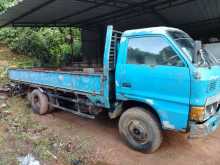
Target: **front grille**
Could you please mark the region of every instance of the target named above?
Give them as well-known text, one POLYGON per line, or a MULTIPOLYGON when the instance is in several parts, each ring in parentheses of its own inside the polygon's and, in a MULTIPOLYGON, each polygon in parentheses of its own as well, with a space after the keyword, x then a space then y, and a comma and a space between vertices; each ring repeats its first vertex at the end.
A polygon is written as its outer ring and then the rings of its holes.
POLYGON ((217 80, 214 80, 210 81, 210 82, 208 86, 208 91, 211 92, 215 90, 216 90, 217 86, 220 87, 218 86, 220 86, 217 80), (217 85, 217 84, 218 84, 219 85, 217 85))

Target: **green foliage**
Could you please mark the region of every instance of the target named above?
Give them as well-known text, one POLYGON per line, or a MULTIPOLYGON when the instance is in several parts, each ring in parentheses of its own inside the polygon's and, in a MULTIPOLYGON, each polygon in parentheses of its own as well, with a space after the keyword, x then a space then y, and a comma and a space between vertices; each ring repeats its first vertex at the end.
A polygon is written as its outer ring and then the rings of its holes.
MULTIPOLYGON (((69 28, 5 28, 0 30, 0 41, 8 44, 9 48, 16 52, 24 54, 28 56, 36 57, 41 62, 40 66, 56 66, 65 65, 71 62, 74 56, 79 56, 80 54, 81 43, 80 40, 74 40, 73 45, 65 41, 65 37, 70 33, 69 28), (73 47, 73 53, 71 52, 73 47)), ((72 36, 77 37, 75 38, 80 38, 80 33, 78 29, 72 28, 72 36)))
MULTIPOLYGON (((47 66, 57 66, 69 64, 72 60, 74 56, 80 56, 81 41, 76 38, 80 38, 80 31, 75 28, 5 28, 0 30, 0 42, 4 42, 14 51, 20 53, 39 59, 40 63, 36 65, 47 66), (73 40, 74 44, 65 42, 65 36, 74 36, 77 40, 73 40)), ((22 0, 0 0, 0 12, 4 12, 8 8, 16 4, 22 0)))
POLYGON ((8 8, 16 4, 17 2, 17 0, 0 0, 0 12, 2 12, 6 10, 8 8))

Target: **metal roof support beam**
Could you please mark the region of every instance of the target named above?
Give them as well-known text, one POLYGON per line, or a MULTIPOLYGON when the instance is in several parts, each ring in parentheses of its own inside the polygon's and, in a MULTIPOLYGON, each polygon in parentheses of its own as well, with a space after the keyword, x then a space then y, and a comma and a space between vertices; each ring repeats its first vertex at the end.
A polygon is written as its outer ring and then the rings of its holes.
MULTIPOLYGON (((107 6, 112 7, 121 8, 125 5, 130 5, 131 3, 119 0, 111 0, 110 2, 105 4, 107 6)), ((104 2, 93 0, 74 0, 76 1, 88 3, 99 4, 104 2)))
MULTIPOLYGON (((122 13, 122 14, 124 13, 133 12, 135 8, 139 8, 139 10, 141 10, 143 5, 146 4, 154 3, 150 0, 146 0, 143 2, 139 3, 132 5, 134 6, 130 6, 126 8, 125 8, 115 11, 111 12, 98 16, 83 20, 83 21, 72 23, 74 26, 74 24, 79 25, 86 23, 92 22, 92 21, 96 20, 96 22, 100 22, 97 20, 101 19, 99 20, 105 20, 110 18, 108 17, 116 17, 120 14, 122 13)), ((157 1, 159 0, 155 0, 154 2, 157 1)))
POLYGON ((202 36, 202 38, 206 37, 204 38, 215 37, 220 37, 219 32, 220 32, 219 28, 220 30, 220 24, 219 26, 213 27, 206 29, 200 29, 195 31, 189 30, 187 32, 196 39, 201 39, 202 36))
MULTIPOLYGON (((159 5, 167 4, 167 1, 161 1, 163 2, 154 3, 157 1, 145 1, 145 3, 139 3, 139 4, 135 6, 135 5, 125 9, 123 11, 115 12, 110 13, 112 14, 107 14, 104 16, 99 16, 99 18, 95 18, 88 20, 85 21, 85 25, 96 23, 105 22, 107 20, 111 20, 113 17, 115 20, 119 20, 117 19, 126 16, 128 16, 128 18, 133 17, 131 16, 134 15, 140 15, 147 12, 145 11, 147 10, 149 14, 152 10, 152 8, 154 8, 159 5), (130 15, 128 14, 132 14, 133 15, 130 15), (95 22, 93 21, 96 20, 95 22)), ((83 21, 82 23, 79 23, 79 25, 82 24, 84 25, 83 21)))
MULTIPOLYGON (((154 6, 158 9, 154 9, 154 11, 158 12, 163 10, 167 10, 166 9, 174 7, 183 5, 191 2, 196 1, 197 0, 190 0, 180 1, 179 3, 175 3, 173 2, 178 2, 179 0, 169 0, 169 4, 167 4, 168 5, 164 7, 160 7, 158 8, 158 6, 154 6), (172 1, 172 3, 170 2, 172 1)), ((153 10, 150 10, 146 9, 141 12, 131 16, 129 17, 137 17, 144 14, 151 14, 149 13, 155 14, 151 11, 153 10)), ((169 22, 169 20, 163 18, 166 18, 161 14, 160 15, 164 17, 162 18, 161 19, 166 23, 167 21, 168 25, 175 26, 174 23, 169 22)), ((121 21, 126 19, 128 18, 122 18, 117 21, 121 21)), ((161 4, 164 5, 165 5, 165 4, 161 4)))
POLYGON ((220 27, 220 17, 216 17, 218 18, 214 18, 200 21, 188 23, 189 24, 180 25, 177 27, 184 29, 184 30, 189 32, 194 35, 196 35, 200 34, 201 36, 205 35, 205 33, 211 34, 211 33, 215 34, 213 33, 219 33, 220 29, 216 27, 220 27))
MULTIPOLYGON (((220 17, 215 17, 217 18, 208 19, 200 21, 192 22, 180 25, 176 25, 176 27, 187 29, 189 30, 193 28, 198 28, 202 25, 204 25, 212 23, 220 23, 220 17)), ((48 25, 38 24, 37 25, 33 23, 26 23, 24 22, 19 25, 15 25, 18 26, 24 26, 25 23, 25 26, 34 26, 32 27, 36 26, 40 27, 41 26, 47 27, 62 26, 71 26, 71 24, 58 25, 52 24, 48 25)), ((185 3, 188 2, 192 1, 193 0, 189 0, 185 1, 185 3)), ((139 15, 143 13, 139 13, 136 15, 134 16, 141 16, 139 15)), ((178 4, 174 4, 172 5, 177 6, 178 4)), ((127 16, 130 18, 132 18, 129 15, 127 16)), ((120 22, 123 19, 119 19, 120 22)), ((184 4, 182 3, 180 3, 179 5, 184 4)), ((167 9, 166 8, 162 8, 163 11, 163 9, 167 9)), ((77 26, 75 27, 79 27, 81 26, 77 26)), ((160 10, 162 10, 161 9, 157 9, 160 10)), ((149 9, 148 11, 150 12, 149 9)), ((170 6, 172 7, 174 6, 170 6)))
POLYGON ((163 24, 167 26, 171 26, 172 25, 170 21, 156 10, 154 8, 151 12, 160 20, 161 20, 163 24))
MULTIPOLYGON (((115 21, 121 21, 132 17, 136 17, 147 13, 152 13, 152 8, 156 8, 157 7, 157 9, 154 10, 158 11, 165 10, 165 9, 182 5, 195 1, 197 0, 187 0, 183 1, 177 0, 173 0, 173 2, 176 1, 174 2, 181 1, 178 3, 172 3, 172 6, 170 6, 170 2, 168 1, 159 2, 159 3, 147 6, 143 5, 145 6, 142 5, 142 10, 140 9, 139 8, 134 11, 135 10, 128 10, 125 15, 125 13, 120 13, 117 15, 113 15, 113 16, 108 18, 104 18, 101 16, 100 20, 99 20, 93 21, 93 19, 87 20, 86 19, 85 23, 77 24, 82 26, 94 24, 104 22, 107 20, 111 20, 113 17, 115 21), (161 6, 168 5, 165 7, 158 8, 159 5, 160 6, 161 6), (134 13, 136 14, 133 14, 134 13)), ((74 25, 74 24, 75 23, 71 24, 74 25)))
POLYGON ((219 22, 220 24, 220 17, 215 17, 217 18, 213 18, 199 21, 187 23, 186 24, 178 25, 181 27, 187 27, 185 28, 190 27, 196 27, 206 24, 214 23, 218 23, 219 22))
POLYGON ((23 14, 18 17, 17 17, 11 21, 10 21, 0 27, 8 26, 9 24, 13 24, 17 21, 35 12, 36 11, 37 11, 42 8, 45 7, 55 1, 57 0, 49 0, 44 3, 38 6, 23 14))
MULTIPOLYGON (((96 5, 89 7, 80 11, 75 12, 65 16, 59 18, 51 21, 49 24, 55 24, 60 21, 70 18, 75 16, 80 15, 87 12, 91 10, 93 10, 101 6, 103 6, 109 3, 110 2, 112 1, 110 0, 105 0, 105 1, 101 3, 97 3, 96 5)), ((80 1, 82 0, 80 0, 78 0, 80 1)), ((86 0, 83 0, 84 1, 86 0)))
MULTIPOLYGON (((160 2, 157 4, 152 5, 147 7, 145 6, 143 6, 141 11, 140 12, 136 12, 136 13, 129 16, 131 19, 131 17, 135 17, 140 16, 144 14, 150 14, 150 13, 155 15, 163 22, 168 25, 172 25, 170 21, 161 14, 160 15, 159 11, 174 7, 185 4, 186 3, 188 3, 196 0, 186 0, 182 2, 182 1, 179 3, 175 3, 173 2, 177 2, 181 0, 167 0, 167 1, 160 2), (161 6, 167 6, 165 7, 159 7, 161 6), (170 2, 172 1, 172 3, 170 2)), ((120 17, 122 18, 118 20, 120 21, 128 18, 126 17, 127 18, 120 17)), ((132 13, 127 13, 130 14, 132 13)))

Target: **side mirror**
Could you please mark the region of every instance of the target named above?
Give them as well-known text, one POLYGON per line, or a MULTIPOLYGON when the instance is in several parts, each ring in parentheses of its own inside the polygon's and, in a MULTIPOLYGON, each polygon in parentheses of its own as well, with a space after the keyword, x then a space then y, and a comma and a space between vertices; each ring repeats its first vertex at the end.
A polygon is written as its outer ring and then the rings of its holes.
POLYGON ((197 41, 199 40, 195 41, 195 52, 193 56, 193 61, 192 61, 194 64, 198 62, 198 53, 202 48, 202 41, 197 41))
POLYGON ((197 51, 201 49, 202 49, 202 41, 197 40, 196 42, 195 40, 195 46, 197 51))

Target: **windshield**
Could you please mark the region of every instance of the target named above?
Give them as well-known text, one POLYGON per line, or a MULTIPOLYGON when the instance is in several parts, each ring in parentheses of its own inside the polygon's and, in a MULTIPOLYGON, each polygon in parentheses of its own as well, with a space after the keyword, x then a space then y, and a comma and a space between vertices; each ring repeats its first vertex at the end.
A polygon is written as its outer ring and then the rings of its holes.
POLYGON ((182 50, 187 57, 192 63, 193 60, 193 56, 195 52, 195 48, 194 44, 195 45, 193 40, 189 38, 177 38, 179 39, 175 39, 175 40, 178 45, 182 50))
POLYGON ((184 53, 187 58, 193 63, 193 59, 193 55, 194 57, 196 53, 197 55, 197 60, 198 61, 194 62, 195 65, 200 66, 206 67, 209 66, 217 65, 218 63, 214 56, 208 51, 203 47, 202 48, 202 49, 197 52, 195 44, 195 41, 187 34, 183 32, 179 31, 168 31, 169 35, 175 40, 177 44, 184 53))

